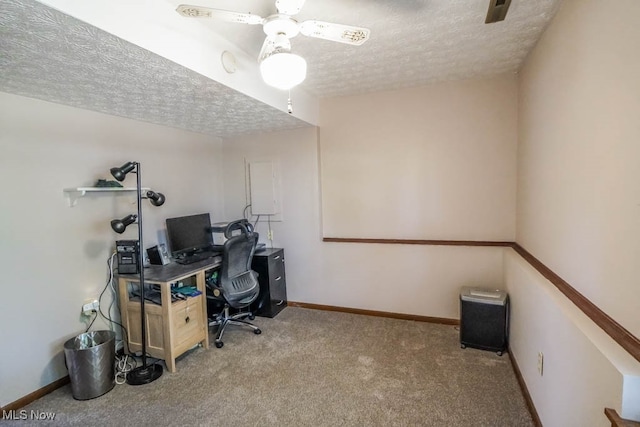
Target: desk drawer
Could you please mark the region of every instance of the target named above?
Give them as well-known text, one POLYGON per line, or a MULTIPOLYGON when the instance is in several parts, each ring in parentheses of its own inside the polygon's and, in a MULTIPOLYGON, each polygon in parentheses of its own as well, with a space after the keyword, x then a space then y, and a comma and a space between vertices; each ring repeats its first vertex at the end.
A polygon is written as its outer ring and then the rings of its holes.
POLYGON ((285 268, 284 267, 284 258, 282 253, 280 253, 268 258, 268 272, 270 281, 277 281, 282 279, 284 275, 285 268))
POLYGON ((177 348, 179 353, 184 345, 187 348, 196 343, 202 340, 201 336, 203 332, 202 304, 201 295, 195 297, 189 298, 185 301, 180 301, 172 304, 172 327, 174 335, 174 344, 177 348))

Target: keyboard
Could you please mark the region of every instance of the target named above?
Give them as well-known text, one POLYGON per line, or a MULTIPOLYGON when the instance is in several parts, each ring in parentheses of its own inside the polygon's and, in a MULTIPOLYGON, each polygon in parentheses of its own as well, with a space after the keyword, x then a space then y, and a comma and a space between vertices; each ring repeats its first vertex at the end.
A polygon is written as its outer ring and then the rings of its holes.
POLYGON ((175 261, 180 264, 190 264, 208 259, 213 257, 218 254, 214 252, 199 252, 194 254, 180 258, 176 259, 175 261))

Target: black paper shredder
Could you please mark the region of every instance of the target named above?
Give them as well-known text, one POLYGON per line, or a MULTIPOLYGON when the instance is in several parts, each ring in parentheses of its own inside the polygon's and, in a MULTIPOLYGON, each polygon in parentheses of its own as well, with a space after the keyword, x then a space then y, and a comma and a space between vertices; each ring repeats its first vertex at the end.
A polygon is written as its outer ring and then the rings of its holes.
POLYGON ((484 350, 495 351, 500 356, 508 348, 508 334, 509 300, 508 295, 505 291, 482 288, 463 287, 460 294, 460 342, 462 348, 471 347, 484 350))

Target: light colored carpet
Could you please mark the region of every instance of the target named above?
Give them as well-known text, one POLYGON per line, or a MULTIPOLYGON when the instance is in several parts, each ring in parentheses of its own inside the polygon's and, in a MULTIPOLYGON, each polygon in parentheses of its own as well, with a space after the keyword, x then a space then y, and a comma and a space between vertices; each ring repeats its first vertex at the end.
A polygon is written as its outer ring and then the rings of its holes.
POLYGON ((234 327, 225 333, 223 349, 216 349, 212 344, 210 349, 196 348, 177 360, 177 373, 166 373, 154 383, 140 386, 119 385, 103 396, 87 401, 73 400, 69 384, 22 409, 56 412, 56 419, 49 425, 132 426, 189 426, 193 425, 298 426, 534 426, 508 357, 470 348, 460 349, 458 330, 453 326, 288 307, 273 319, 257 318, 254 323, 263 329, 262 335, 255 335, 247 329, 234 327))

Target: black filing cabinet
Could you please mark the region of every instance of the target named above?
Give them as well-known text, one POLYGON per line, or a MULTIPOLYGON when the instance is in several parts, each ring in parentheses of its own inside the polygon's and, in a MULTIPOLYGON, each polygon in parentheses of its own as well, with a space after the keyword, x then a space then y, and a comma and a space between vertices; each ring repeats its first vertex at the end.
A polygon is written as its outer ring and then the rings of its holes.
POLYGON ((259 316, 272 318, 278 314, 281 310, 287 306, 286 282, 285 269, 284 249, 280 248, 268 248, 254 254, 252 262, 252 269, 258 273, 258 277, 260 288, 260 293, 258 298, 251 306, 252 312, 259 316))
POLYGON ((499 356, 507 349, 508 341, 509 300, 506 291, 479 288, 463 287, 460 296, 460 340, 462 349, 467 346, 497 352, 499 356))

